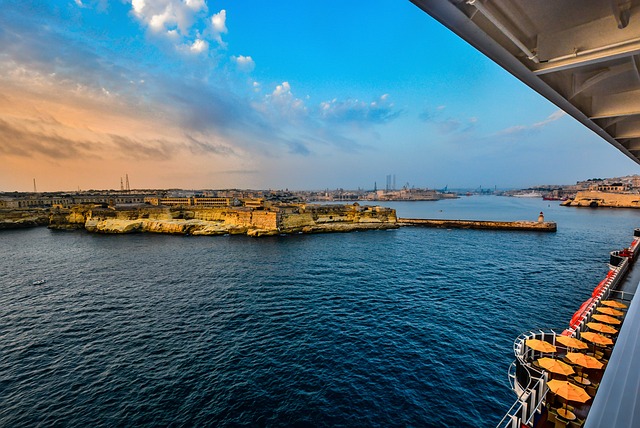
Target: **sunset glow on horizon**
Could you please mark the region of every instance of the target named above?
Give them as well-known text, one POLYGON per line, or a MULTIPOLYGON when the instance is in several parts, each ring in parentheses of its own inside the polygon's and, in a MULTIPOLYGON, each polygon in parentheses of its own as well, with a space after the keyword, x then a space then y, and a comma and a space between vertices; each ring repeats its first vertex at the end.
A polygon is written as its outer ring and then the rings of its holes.
POLYGON ((420 187, 526 187, 538 184, 566 184, 593 177, 619 176, 636 173, 638 165, 507 73, 407 1, 339 2, 280 2, 180 0, 74 0, 47 1, 1 1, 0 30, 0 191, 31 191, 36 178, 39 191, 120 188, 120 178, 128 173, 132 188, 287 188, 291 189, 372 188, 389 174, 396 174, 399 183, 420 187))

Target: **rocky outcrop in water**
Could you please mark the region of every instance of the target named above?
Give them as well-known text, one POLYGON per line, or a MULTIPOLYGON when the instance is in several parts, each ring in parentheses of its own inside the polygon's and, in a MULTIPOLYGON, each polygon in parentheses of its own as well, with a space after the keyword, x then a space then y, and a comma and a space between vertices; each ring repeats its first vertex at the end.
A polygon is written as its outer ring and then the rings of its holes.
POLYGON ((77 206, 70 209, 56 209, 51 212, 49 227, 53 229, 72 229, 83 228, 90 232, 117 234, 143 232, 188 235, 207 235, 246 234, 250 236, 266 236, 282 234, 305 233, 346 232, 358 230, 398 228, 395 210, 387 208, 352 205, 307 205, 301 204, 272 207, 268 209, 187 207, 145 207, 122 209, 101 208, 88 206, 77 206))
POLYGON ((563 202, 561 205, 565 206, 586 207, 590 207, 594 208, 599 207, 626 208, 640 208, 640 194, 620 193, 612 193, 596 191, 582 191, 577 193, 574 199, 563 202))
POLYGON ((43 226, 47 225, 49 222, 49 213, 47 209, 42 209, 32 208, 30 209, 0 209, 0 230, 7 229, 13 229, 43 226))

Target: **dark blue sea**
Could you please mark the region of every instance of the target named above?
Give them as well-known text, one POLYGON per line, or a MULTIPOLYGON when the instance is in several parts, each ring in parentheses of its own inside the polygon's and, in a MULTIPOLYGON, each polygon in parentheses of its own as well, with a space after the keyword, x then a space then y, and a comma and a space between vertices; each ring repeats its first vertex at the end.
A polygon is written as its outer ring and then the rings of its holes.
POLYGON ((0 232, 0 427, 214 426, 219 427, 390 427, 495 426, 515 399, 507 380, 513 341, 520 332, 541 327, 564 328, 575 310, 607 272, 608 252, 630 244, 634 228, 640 226, 640 210, 568 208, 537 199, 474 196, 435 202, 388 203, 403 217, 511 220, 536 220, 539 212, 558 224, 558 233, 514 232, 405 228, 389 231, 251 238, 242 236, 194 237, 151 235, 96 235, 80 231, 62 232, 42 228, 0 232), (31 284, 46 277, 44 285, 31 284))

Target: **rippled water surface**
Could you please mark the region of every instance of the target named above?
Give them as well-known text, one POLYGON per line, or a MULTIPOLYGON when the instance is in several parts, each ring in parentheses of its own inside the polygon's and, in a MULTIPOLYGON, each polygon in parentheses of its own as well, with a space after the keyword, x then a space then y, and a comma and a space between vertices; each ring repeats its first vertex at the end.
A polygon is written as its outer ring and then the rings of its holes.
POLYGON ((401 217, 534 220, 542 209, 548 219, 559 222, 556 234, 408 228, 364 233, 289 236, 255 239, 244 237, 185 237, 154 235, 93 235, 83 232, 55 232, 43 228, 0 232, 0 426, 112 426, 116 425, 199 426, 495 426, 515 399, 506 382, 513 339, 522 331, 538 327, 564 327, 573 312, 607 272, 608 251, 629 245, 634 227, 640 226, 640 211, 566 208, 538 200, 478 196, 448 201, 391 204, 401 217), (32 286, 32 282, 47 277, 46 284, 32 286))

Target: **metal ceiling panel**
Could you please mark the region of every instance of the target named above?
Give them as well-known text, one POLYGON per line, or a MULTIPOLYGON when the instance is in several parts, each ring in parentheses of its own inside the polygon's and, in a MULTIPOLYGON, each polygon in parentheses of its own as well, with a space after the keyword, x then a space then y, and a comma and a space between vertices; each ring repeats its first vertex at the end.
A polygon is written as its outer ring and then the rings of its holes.
POLYGON ((582 123, 640 165, 638 143, 640 124, 640 0, 410 0, 415 4, 515 76, 582 123))

